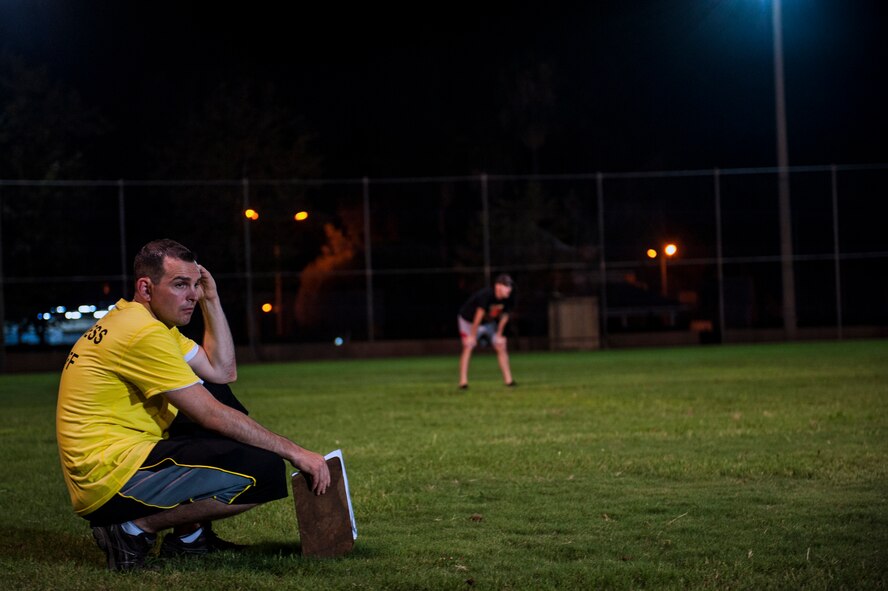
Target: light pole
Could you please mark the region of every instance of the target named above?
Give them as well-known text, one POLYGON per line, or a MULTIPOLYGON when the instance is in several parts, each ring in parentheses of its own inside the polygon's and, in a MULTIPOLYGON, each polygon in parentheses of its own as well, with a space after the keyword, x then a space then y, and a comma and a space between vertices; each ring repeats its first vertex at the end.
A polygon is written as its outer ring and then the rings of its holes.
MULTIPOLYGON (((281 262, 281 246, 279 240, 278 221, 273 219, 272 223, 274 242, 272 252, 275 260, 274 283, 274 304, 264 303, 261 307, 262 312, 267 313, 275 312, 275 333, 277 337, 282 337, 285 331, 284 320, 283 292, 281 262)), ((245 208, 244 215, 247 221, 245 226, 247 239, 249 241, 249 223, 257 221, 260 217, 258 211, 252 208, 245 208)), ((308 219, 309 213, 303 209, 293 214, 292 219, 298 222, 303 222, 308 219)), ((249 303, 250 317, 252 319, 252 297, 250 297, 249 303)), ((250 267, 249 277, 252 278, 252 272, 250 267)))
POLYGON ((666 243, 660 252, 653 248, 649 248, 646 252, 647 256, 652 259, 659 258, 660 276, 661 294, 664 298, 668 296, 667 260, 675 255, 678 251, 677 246, 673 243, 666 243))
POLYGON ((778 180, 782 289, 784 328, 787 339, 795 339, 797 325, 794 280, 791 217, 789 169, 784 81, 782 30, 782 11, 781 0, 772 0, 773 49, 774 63, 776 123, 777 137, 778 180))
POLYGON ((249 208, 250 193, 249 188, 249 180, 245 177, 242 181, 242 202, 245 217, 243 221, 246 276, 245 319, 250 353, 254 361, 259 360, 257 331, 253 314, 253 283, 250 223, 258 218, 258 212, 249 208))

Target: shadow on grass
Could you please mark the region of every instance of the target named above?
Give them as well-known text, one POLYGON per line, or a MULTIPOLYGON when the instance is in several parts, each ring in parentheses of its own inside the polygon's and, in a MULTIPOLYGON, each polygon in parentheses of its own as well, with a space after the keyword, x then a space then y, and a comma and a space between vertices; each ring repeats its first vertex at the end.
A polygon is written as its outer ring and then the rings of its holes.
MULTIPOLYGON (((89 568, 105 569, 105 557, 94 541, 88 528, 81 534, 76 534, 22 527, 0 526, 0 557, 6 560, 34 562, 48 564, 74 564, 89 568)), ((292 543, 264 542, 247 546, 240 552, 225 551, 206 556, 165 559, 149 557, 149 563, 162 570, 199 570, 225 568, 278 571, 283 563, 288 565, 299 564, 308 565, 354 558, 368 558, 376 553, 371 549, 358 544, 350 554, 336 558, 324 558, 302 557, 300 544, 296 541, 292 543)))
POLYGON ((279 577, 322 572, 337 563, 343 564, 351 560, 363 560, 374 553, 367 549, 357 547, 347 555, 335 558, 302 557, 299 543, 289 543, 264 542, 251 545, 238 552, 222 552, 200 557, 181 557, 169 559, 157 559, 154 563, 161 574, 205 572, 228 573, 250 573, 250 576, 261 575, 269 575, 279 577))
MULTIPOLYGON (((262 543, 248 546, 245 551, 258 553, 271 554, 294 555, 301 558, 301 546, 299 542, 295 542, 291 544, 287 544, 271 542, 264 542, 262 543)), ((334 558, 326 558, 304 557, 305 560, 335 560, 347 558, 351 556, 355 556, 363 558, 372 557, 378 553, 373 549, 357 540, 353 549, 349 554, 334 558)))
POLYGON ((241 556, 250 556, 258 558, 267 557, 290 557, 300 561, 313 562, 323 562, 343 560, 347 560, 350 558, 358 558, 362 559, 372 557, 378 553, 375 550, 363 544, 356 543, 352 551, 345 555, 332 558, 310 557, 303 557, 301 553, 301 546, 299 542, 290 543, 268 542, 262 542, 262 543, 250 545, 236 555, 241 556))
POLYGON ((71 562, 84 565, 95 564, 104 564, 104 555, 93 540, 89 529, 83 534, 79 534, 13 526, 0 526, 0 555, 4 558, 41 562, 49 564, 71 562))

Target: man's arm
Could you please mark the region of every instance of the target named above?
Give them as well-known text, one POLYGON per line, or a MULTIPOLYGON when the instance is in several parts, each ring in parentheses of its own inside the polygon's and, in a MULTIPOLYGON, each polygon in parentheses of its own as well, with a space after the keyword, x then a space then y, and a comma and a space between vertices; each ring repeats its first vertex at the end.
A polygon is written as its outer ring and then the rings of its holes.
POLYGON ((209 272, 199 264, 201 293, 199 302, 203 315, 205 327, 202 346, 195 357, 188 362, 198 376, 208 381, 222 384, 234 382, 237 377, 235 350, 230 328, 221 305, 215 281, 209 272))
POLYGON ((477 336, 478 330, 483 319, 485 315, 485 310, 479 307, 476 310, 471 327, 470 334, 468 335, 467 344, 470 346, 474 346, 477 342, 477 336))
POLYGON ((323 494, 330 483, 330 475, 324 456, 305 449, 290 440, 267 429, 248 416, 217 401, 208 390, 199 383, 185 388, 168 392, 164 394, 171 403, 190 418, 205 428, 219 433, 237 441, 270 451, 289 461, 296 468, 309 474, 312 478, 312 490, 317 494, 323 494))
POLYGON ((498 324, 496 335, 497 338, 502 339, 505 337, 503 335, 505 327, 509 320, 509 314, 505 312, 501 317, 498 324))

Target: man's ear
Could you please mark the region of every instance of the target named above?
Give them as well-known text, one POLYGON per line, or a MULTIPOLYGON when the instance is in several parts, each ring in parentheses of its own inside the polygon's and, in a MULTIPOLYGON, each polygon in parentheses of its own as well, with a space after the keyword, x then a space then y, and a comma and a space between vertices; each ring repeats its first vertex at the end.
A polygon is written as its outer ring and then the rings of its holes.
POLYGON ((150 301, 152 289, 153 285, 149 277, 141 277, 136 282, 136 291, 142 300, 146 301, 150 301))

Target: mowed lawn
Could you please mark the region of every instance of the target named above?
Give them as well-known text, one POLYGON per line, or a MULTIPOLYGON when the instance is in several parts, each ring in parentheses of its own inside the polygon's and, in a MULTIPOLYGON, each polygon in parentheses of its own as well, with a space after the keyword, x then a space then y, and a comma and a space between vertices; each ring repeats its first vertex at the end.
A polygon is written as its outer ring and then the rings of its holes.
POLYGON ((192 589, 876 589, 888 587, 888 340, 580 352, 513 354, 516 389, 503 387, 493 355, 480 352, 472 362, 470 390, 458 391, 456 357, 314 362, 242 366, 235 390, 257 420, 318 452, 343 449, 359 533, 353 553, 343 559, 302 559, 292 498, 272 503, 215 526, 222 536, 251 546, 245 553, 156 563, 156 570, 132 574, 109 573, 84 521, 72 513, 61 476, 53 433, 57 373, 0 376, 2 477, 0 486, 0 561, 5 589, 163 590, 192 589))

